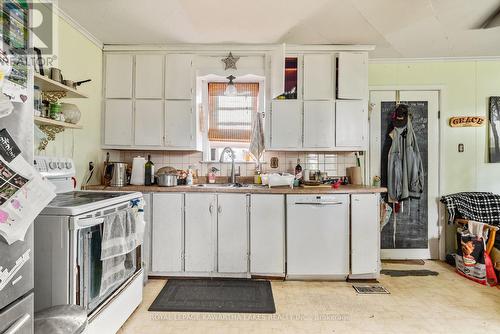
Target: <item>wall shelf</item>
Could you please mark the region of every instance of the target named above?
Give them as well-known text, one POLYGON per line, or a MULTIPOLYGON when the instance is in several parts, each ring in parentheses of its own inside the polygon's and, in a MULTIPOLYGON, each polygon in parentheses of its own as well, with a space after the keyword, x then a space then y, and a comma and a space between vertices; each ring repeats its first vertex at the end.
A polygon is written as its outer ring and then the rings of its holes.
POLYGON ((35 116, 34 121, 36 124, 48 126, 57 126, 65 128, 74 129, 82 129, 82 126, 80 125, 55 120, 43 117, 39 117, 35 116))
POLYGON ((41 91, 48 94, 59 95, 59 98, 87 98, 88 96, 74 89, 63 84, 48 78, 37 73, 34 73, 34 84, 39 87, 41 91))
POLYGON ((65 122, 50 119, 42 117, 34 116, 34 123, 39 125, 40 130, 46 135, 46 138, 42 139, 39 144, 38 148, 39 152, 45 150, 49 142, 55 140, 57 134, 61 133, 67 129, 82 129, 82 126, 65 122))

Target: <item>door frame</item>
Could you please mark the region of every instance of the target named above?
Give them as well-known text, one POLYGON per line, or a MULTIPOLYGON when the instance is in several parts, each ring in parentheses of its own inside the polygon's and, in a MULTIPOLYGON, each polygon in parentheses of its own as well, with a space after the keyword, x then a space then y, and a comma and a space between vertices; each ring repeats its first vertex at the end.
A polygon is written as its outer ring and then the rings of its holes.
MULTIPOLYGON (((447 87, 444 85, 370 85, 369 88, 368 100, 370 100, 371 91, 437 91, 439 100, 438 103, 438 139, 439 143, 438 150, 438 196, 441 196, 445 187, 443 174, 445 169, 445 162, 441 155, 444 150, 444 143, 443 136, 446 123, 443 116, 448 114, 447 99, 447 87)), ((446 255, 446 211, 443 205, 438 203, 438 250, 438 254, 432 254, 430 249, 420 251, 416 249, 408 250, 403 250, 399 249, 397 254, 391 250, 380 253, 386 253, 387 257, 393 259, 437 259, 444 260, 446 255)), ((370 184, 373 176, 370 172, 370 167, 371 145, 369 145, 365 162, 365 172, 370 184)), ((371 108, 369 108, 369 124, 368 135, 371 140, 371 108)))

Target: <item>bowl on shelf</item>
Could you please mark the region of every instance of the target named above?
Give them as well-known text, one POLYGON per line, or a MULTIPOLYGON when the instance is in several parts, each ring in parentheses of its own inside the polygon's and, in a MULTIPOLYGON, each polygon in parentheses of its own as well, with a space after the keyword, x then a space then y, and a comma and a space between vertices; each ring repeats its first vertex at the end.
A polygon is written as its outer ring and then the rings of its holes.
POLYGON ((79 109, 75 104, 67 103, 62 103, 61 106, 61 110, 66 122, 74 124, 76 124, 80 121, 81 117, 81 113, 79 109))

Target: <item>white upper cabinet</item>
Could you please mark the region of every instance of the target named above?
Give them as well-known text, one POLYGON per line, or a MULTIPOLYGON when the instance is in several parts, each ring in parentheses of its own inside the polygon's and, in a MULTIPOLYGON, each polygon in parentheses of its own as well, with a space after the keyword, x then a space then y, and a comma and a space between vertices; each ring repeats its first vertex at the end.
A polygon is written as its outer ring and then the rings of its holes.
POLYGON ((104 145, 111 145, 128 146, 132 145, 132 127, 133 115, 132 100, 107 100, 105 103, 104 136, 104 145))
POLYGON ((303 147, 306 148, 331 149, 334 147, 334 126, 335 122, 334 115, 334 101, 304 101, 304 130, 303 147))
POLYGON ((243 273, 248 272, 248 224, 247 195, 243 194, 218 194, 218 205, 217 209, 218 213, 218 236, 217 240, 218 252, 218 272, 223 273, 243 273))
POLYGON ((135 145, 140 146, 163 146, 164 142, 163 140, 164 134, 163 130, 164 116, 163 100, 136 100, 134 120, 135 127, 134 140, 135 145))
POLYGON ((274 50, 270 53, 271 61, 271 99, 273 99, 280 95, 284 93, 285 87, 285 44, 279 46, 274 50))
POLYGON ((175 148, 195 149, 195 129, 196 125, 194 119, 192 109, 192 104, 191 100, 167 100, 165 103, 165 146, 175 148))
POLYGON ((192 69, 193 55, 189 54, 168 54, 166 57, 165 80, 165 98, 175 100, 183 100, 191 99, 193 95, 192 93, 193 85, 192 69))
POLYGON ((110 54, 106 56, 105 87, 105 98, 132 98, 133 55, 110 54))
POLYGON ((162 98, 164 90, 163 85, 163 75, 164 55, 136 55, 135 78, 135 98, 162 98))
POLYGON ((326 100, 334 98, 335 85, 334 84, 334 58, 333 54, 305 54, 303 58, 303 94, 304 100, 326 100))
POLYGON ((336 147, 343 148, 341 147, 364 148, 366 143, 368 121, 366 101, 358 100, 344 100, 346 101, 337 100, 336 103, 335 135, 336 139, 336 147))
POLYGON ((367 99, 368 91, 368 56, 366 52, 355 53, 353 52, 340 52, 338 56, 338 94, 337 99, 367 99))
POLYGON ((302 147, 302 102, 295 100, 287 100, 279 101, 277 100, 272 102, 271 117, 271 136, 270 140, 272 149, 296 149, 302 147))

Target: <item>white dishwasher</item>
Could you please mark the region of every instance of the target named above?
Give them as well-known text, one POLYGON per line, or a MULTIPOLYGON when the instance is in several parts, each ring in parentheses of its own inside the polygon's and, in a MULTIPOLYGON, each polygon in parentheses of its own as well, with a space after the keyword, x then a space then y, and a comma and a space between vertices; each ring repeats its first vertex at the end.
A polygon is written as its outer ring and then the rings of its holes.
POLYGON ((326 195, 287 195, 287 279, 320 279, 345 280, 349 272, 349 195, 326 195))

